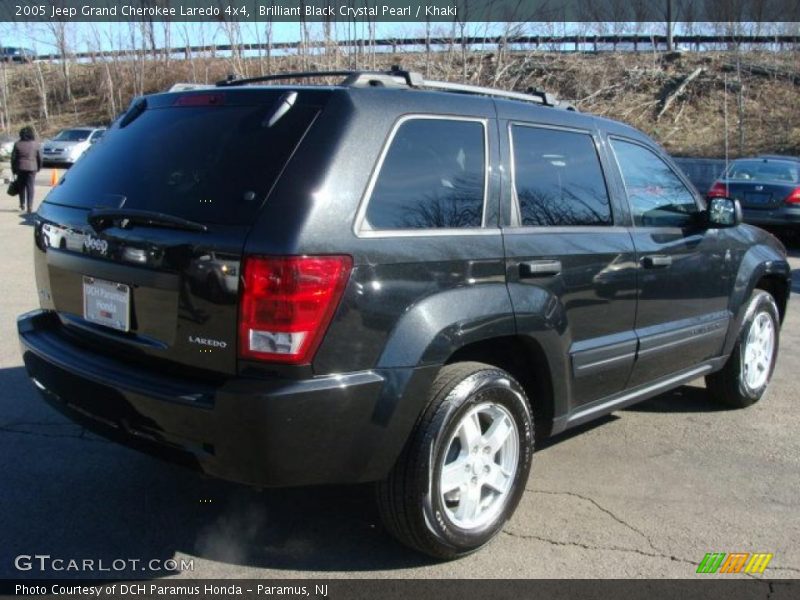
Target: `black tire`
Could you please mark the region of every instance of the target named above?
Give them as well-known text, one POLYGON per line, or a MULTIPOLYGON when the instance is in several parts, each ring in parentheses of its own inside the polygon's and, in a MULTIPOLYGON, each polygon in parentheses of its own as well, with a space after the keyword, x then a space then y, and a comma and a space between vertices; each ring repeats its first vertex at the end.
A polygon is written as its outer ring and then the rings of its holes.
MULTIPOLYGON (((487 543, 498 533, 517 507, 530 471, 534 444, 533 423, 527 398, 521 386, 505 371, 483 363, 466 362, 449 365, 442 368, 431 388, 427 405, 389 477, 377 485, 378 506, 383 523, 390 533, 407 546, 438 559, 453 559, 475 551, 487 543), (495 499, 485 515, 489 521, 473 528, 460 528, 449 515, 447 502, 440 492, 440 477, 445 463, 453 449, 458 429, 468 414, 488 407, 504 416, 499 418, 506 424, 509 416, 515 426, 516 436, 510 435, 509 456, 516 447, 516 468, 513 475, 505 475, 511 483, 506 492, 495 496, 490 485, 487 493, 495 499)), ((482 457, 475 458, 465 449, 467 456, 461 460, 473 461, 472 468, 477 473, 479 461, 497 461, 501 453, 492 455, 487 448, 482 457)), ((477 494, 482 497, 485 485, 481 479, 477 494)), ((481 434, 486 433, 481 424, 481 434)))
POLYGON ((779 346, 780 320, 778 309, 774 299, 770 294, 762 290, 755 290, 749 300, 739 336, 728 360, 722 369, 706 377, 706 386, 711 399, 723 405, 734 408, 744 408, 750 406, 760 400, 767 388, 775 366, 779 346), (754 323, 759 315, 766 315, 772 322, 774 337, 771 360, 766 379, 763 384, 753 387, 748 384, 743 367, 746 342, 754 323))

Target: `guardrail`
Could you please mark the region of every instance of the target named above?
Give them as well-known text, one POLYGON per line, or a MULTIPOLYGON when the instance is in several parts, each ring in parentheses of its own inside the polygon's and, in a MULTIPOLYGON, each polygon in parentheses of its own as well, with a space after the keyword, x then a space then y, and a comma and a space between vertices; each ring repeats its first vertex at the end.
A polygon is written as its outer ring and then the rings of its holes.
MULTIPOLYGON (((547 48, 563 52, 637 51, 667 48, 668 40, 665 35, 630 35, 505 36, 427 37, 369 39, 297 42, 254 43, 177 46, 167 48, 107 50, 70 53, 69 59, 90 59, 136 55, 217 54, 215 53, 293 50, 301 48, 310 49, 324 49, 330 47, 359 49, 370 48, 390 49, 395 52, 404 48, 477 47, 492 46, 523 50, 547 48)), ((800 50, 800 34, 794 35, 769 35, 747 36, 723 35, 677 35, 672 38, 673 48, 698 51, 723 49, 744 46, 755 46, 800 50)), ((61 60, 62 56, 58 54, 42 54, 36 56, 35 60, 61 60)))

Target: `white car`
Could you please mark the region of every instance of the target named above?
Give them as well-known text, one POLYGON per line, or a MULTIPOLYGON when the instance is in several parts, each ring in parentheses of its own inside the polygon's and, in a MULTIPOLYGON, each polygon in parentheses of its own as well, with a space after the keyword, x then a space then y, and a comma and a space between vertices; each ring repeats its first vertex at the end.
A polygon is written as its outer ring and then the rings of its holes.
POLYGON ((76 127, 63 130, 53 138, 44 142, 42 147, 43 161, 47 164, 57 164, 72 165, 94 143, 99 140, 105 132, 107 128, 87 127, 76 127))
POLYGON ((2 134, 0 137, 0 160, 6 160, 10 159, 13 148, 15 141, 12 137, 6 134, 2 134))

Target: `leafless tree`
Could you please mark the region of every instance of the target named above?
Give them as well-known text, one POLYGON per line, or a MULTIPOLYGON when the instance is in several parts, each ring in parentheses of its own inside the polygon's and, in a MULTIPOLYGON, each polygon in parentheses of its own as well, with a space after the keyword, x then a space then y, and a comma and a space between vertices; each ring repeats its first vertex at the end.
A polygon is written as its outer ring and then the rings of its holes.
POLYGON ((0 107, 0 124, 5 132, 10 132, 12 128, 12 113, 9 100, 8 85, 8 73, 7 64, 4 60, 0 65, 0 103, 2 104, 0 107))
POLYGON ((220 26, 230 47, 230 62, 232 73, 238 76, 247 76, 247 65, 243 58, 243 44, 241 22, 226 19, 221 22, 220 26))
POLYGON ((50 116, 48 104, 48 87, 47 80, 43 71, 42 62, 38 61, 34 61, 32 72, 33 76, 33 82, 36 89, 39 100, 39 105, 40 117, 48 126, 50 121, 50 116))
MULTIPOLYGON (((103 98, 104 103, 107 108, 107 115, 110 121, 117 115, 117 103, 115 95, 115 85, 111 70, 110 59, 101 57, 104 75, 104 81, 103 86, 105 91, 103 98)), ((97 27, 92 23, 91 30, 94 37, 94 43, 98 53, 102 51, 103 44, 101 35, 97 27)))
POLYGON ((188 23, 184 23, 181 29, 184 47, 184 60, 189 63, 189 66, 191 74, 191 80, 194 82, 198 81, 198 78, 196 53, 191 51, 192 43, 191 31, 188 23))
POLYGON ((59 58, 59 64, 63 79, 64 89, 64 96, 67 101, 74 103, 70 74, 70 67, 72 62, 70 36, 72 23, 62 20, 45 21, 45 26, 52 38, 52 43, 59 58))

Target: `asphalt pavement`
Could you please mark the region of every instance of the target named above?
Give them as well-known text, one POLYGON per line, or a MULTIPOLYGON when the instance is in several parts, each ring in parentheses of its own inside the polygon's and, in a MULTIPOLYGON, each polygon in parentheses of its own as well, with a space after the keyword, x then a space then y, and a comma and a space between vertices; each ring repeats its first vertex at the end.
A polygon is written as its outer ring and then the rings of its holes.
MULTIPOLYGON (((797 371, 800 348, 800 250, 792 250, 793 296, 782 332, 780 356, 770 390, 760 403, 746 410, 723 410, 708 401, 700 381, 544 442, 536 453, 527 491, 513 519, 491 545, 470 557, 447 563, 430 562, 394 542, 381 528, 369 486, 257 491, 214 480, 150 458, 95 437, 65 419, 42 402, 23 369, 16 337, 15 316, 38 306, 33 276, 31 220, 19 214, 4 185, 0 195, 0 238, 5 254, 0 286, 0 490, 0 577, 174 576, 209 578, 226 577, 526 578, 531 577, 586 578, 693 578, 706 552, 773 552, 765 577, 788 578, 800 577, 800 400, 797 371), (37 555, 76 561, 127 561, 123 571, 95 572, 19 570, 17 556, 37 555), (169 570, 185 561, 186 571, 169 570)), ((39 175, 40 184, 50 182, 49 169, 39 175)), ((42 185, 37 188, 39 201, 48 189, 42 185)))

